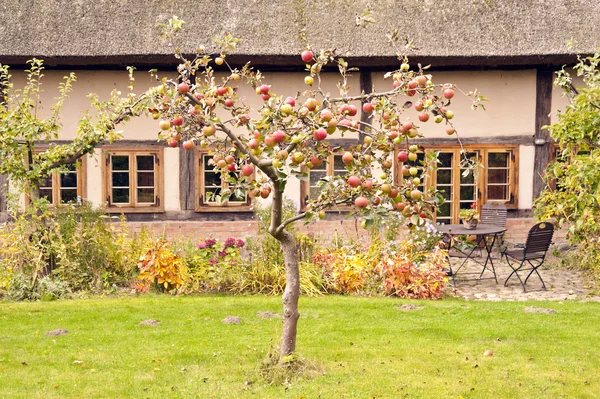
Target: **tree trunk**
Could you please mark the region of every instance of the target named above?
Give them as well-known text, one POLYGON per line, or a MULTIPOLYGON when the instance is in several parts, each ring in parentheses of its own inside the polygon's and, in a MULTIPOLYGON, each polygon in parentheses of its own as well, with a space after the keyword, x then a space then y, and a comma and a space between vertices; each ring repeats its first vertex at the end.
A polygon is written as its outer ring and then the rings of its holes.
POLYGON ((280 357, 280 363, 286 355, 287 356, 295 352, 296 346, 297 324, 299 317, 298 303, 300 294, 300 282, 297 245, 294 235, 284 230, 278 239, 280 243, 284 256, 286 272, 286 287, 283 296, 283 326, 280 357))
POLYGON ((300 292, 300 282, 297 244, 294 236, 283 228, 283 188, 278 181, 273 181, 274 186, 272 203, 271 222, 269 229, 270 234, 279 241, 284 257, 286 272, 286 286, 283 295, 283 326, 280 355, 280 362, 287 356, 295 352, 296 346, 297 326, 297 322, 299 318, 298 303, 300 292))

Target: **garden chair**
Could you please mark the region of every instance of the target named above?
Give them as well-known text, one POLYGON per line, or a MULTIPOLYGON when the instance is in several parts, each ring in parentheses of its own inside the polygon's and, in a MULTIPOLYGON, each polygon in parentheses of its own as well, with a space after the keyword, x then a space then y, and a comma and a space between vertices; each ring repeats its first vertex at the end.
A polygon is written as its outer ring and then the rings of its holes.
MULTIPOLYGON (((502 203, 493 201, 485 203, 482 207, 481 212, 480 223, 492 225, 497 226, 506 227, 507 221, 507 207, 502 203)), ((496 238, 497 242, 497 247, 500 248, 500 258, 502 255, 504 244, 504 233, 500 233, 496 238)))
POLYGON ((488 202, 482 206, 481 213, 481 224, 488 224, 497 226, 506 227, 507 219, 507 210, 506 206, 502 203, 498 202, 488 202))
POLYGON ((513 275, 516 275, 522 285, 524 293, 526 291, 526 285, 529 278, 534 272, 539 276, 543 289, 546 289, 545 284, 537 269, 543 265, 548 250, 552 241, 554 230, 553 224, 544 222, 535 225, 530 229, 525 243, 523 247, 504 251, 504 255, 509 266, 513 270, 506 280, 503 286, 507 286, 508 282, 513 275), (520 277, 519 272, 529 272, 524 280, 520 277))

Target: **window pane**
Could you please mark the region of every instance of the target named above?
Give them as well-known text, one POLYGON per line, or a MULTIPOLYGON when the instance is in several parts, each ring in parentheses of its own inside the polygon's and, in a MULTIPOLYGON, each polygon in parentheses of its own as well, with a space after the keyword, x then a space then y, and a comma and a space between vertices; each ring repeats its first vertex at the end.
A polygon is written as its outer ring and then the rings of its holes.
POLYGON ((440 189, 440 192, 443 198, 448 201, 452 199, 452 187, 443 187, 443 189, 440 189))
POLYGON ((487 189, 487 195, 489 200, 508 200, 508 186, 506 185, 489 185, 487 189))
POLYGON ((154 189, 152 188, 138 188, 137 191, 137 202, 140 203, 153 203, 155 202, 154 195, 154 189))
POLYGON ((321 192, 321 188, 319 187, 310 187, 310 193, 309 195, 310 199, 317 199, 321 192))
POLYGON ((77 190, 75 189, 61 189, 60 192, 60 199, 61 203, 77 202, 77 190))
POLYGON ((51 203, 53 203, 52 193, 52 189, 51 188, 47 189, 44 189, 40 188, 39 190, 39 194, 40 198, 44 198, 50 202, 51 203))
POLYGON ((213 187, 215 188, 205 188, 203 201, 209 203, 216 202, 215 196, 219 194, 222 188, 218 187, 213 187))
POLYGON ((438 159, 440 162, 439 167, 448 168, 452 167, 452 163, 453 153, 448 153, 443 152, 439 153, 438 159))
POLYGON ((112 186, 115 187, 129 187, 129 172, 113 172, 112 175, 112 186))
POLYGON ((460 199, 461 201, 468 200, 474 200, 475 198, 475 190, 474 186, 461 186, 460 191, 460 199))
POLYGON ((220 174, 210 171, 206 172, 205 172, 204 176, 205 178, 204 182, 205 186, 221 186, 221 179, 220 174))
POLYGON ((127 155, 114 155, 111 157, 112 165, 112 170, 129 170, 129 156, 127 155))
POLYGON ((60 186, 63 188, 76 188, 77 186, 77 173, 70 172, 68 173, 64 173, 60 175, 60 186))
POLYGON ((509 153, 505 152, 497 153, 490 153, 492 152, 488 153, 488 167, 508 167, 508 161, 509 153))
POLYGON ((235 195, 235 192, 233 192, 230 197, 229 200, 229 202, 246 202, 246 197, 244 196, 239 196, 239 197, 235 195))
POLYGON ((466 169, 461 169, 460 173, 461 173, 460 179, 460 183, 463 184, 474 184, 474 175, 471 171, 466 177, 462 174, 465 170, 466 169))
POLYGON ((321 178, 326 177, 326 172, 322 171, 316 172, 313 170, 311 170, 309 177, 310 186, 316 186, 318 182, 321 178))
POLYGON ((488 183, 507 183, 508 181, 508 170, 504 169, 489 169, 488 172, 488 183))
POLYGON ((334 170, 339 171, 343 170, 344 171, 346 170, 346 166, 342 160, 342 156, 340 155, 335 155, 334 158, 334 170))
POLYGON ((451 208, 451 203, 443 203, 438 209, 436 215, 439 217, 448 217, 450 216, 451 208))
POLYGON ((137 170, 152 171, 154 170, 154 156, 152 155, 138 155, 137 157, 136 155, 137 166, 137 170))
POLYGON ((138 187, 153 187, 154 185, 154 172, 138 172, 137 175, 137 183, 138 187))
POLYGON ((450 170, 438 170, 437 173, 437 183, 440 184, 451 184, 452 180, 452 171, 450 170))
POLYGON ((53 184, 52 183, 52 178, 50 177, 44 177, 39 179, 39 188, 52 188, 53 184))
POLYGON ((118 204, 124 203, 128 204, 130 202, 129 200, 130 196, 130 192, 128 188, 113 188, 112 193, 112 202, 118 204))

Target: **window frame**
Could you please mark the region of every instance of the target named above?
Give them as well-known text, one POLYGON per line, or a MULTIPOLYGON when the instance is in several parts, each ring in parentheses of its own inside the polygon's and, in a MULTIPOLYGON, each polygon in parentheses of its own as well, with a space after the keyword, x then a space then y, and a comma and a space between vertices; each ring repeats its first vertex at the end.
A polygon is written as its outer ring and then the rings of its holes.
MULTIPOLYGON (((518 188, 519 166, 519 144, 495 144, 465 145, 461 146, 457 144, 448 145, 424 144, 419 143, 422 152, 448 152, 453 153, 453 166, 452 187, 460 187, 460 170, 458 164, 461 150, 463 149, 467 152, 477 152, 480 162, 485 166, 479 175, 477 181, 477 187, 476 200, 479 211, 486 202, 491 201, 503 203, 509 209, 518 209, 518 188), (507 180, 508 178, 508 200, 488 199, 488 188, 489 166, 488 168, 489 153, 500 153, 509 153, 508 161, 509 161, 507 180)), ((453 209, 451 217, 451 223, 459 223, 458 213, 460 208, 460 199, 459 195, 455 195, 452 200, 453 202, 453 209)), ((397 153, 405 148, 398 148, 395 153, 394 162, 395 160, 395 182, 400 182, 403 178, 401 171, 402 163, 397 161, 397 153)), ((427 191, 436 182, 437 170, 434 170, 426 176, 424 189, 427 191)))
POLYGON ((102 147, 103 173, 103 197, 108 213, 159 213, 164 212, 164 192, 163 175, 164 147, 102 147), (135 156, 153 155, 155 157, 154 166, 154 173, 155 177, 154 181, 155 197, 154 203, 137 203, 137 164, 135 156), (118 203, 116 204, 112 202, 112 179, 111 156, 126 155, 130 157, 129 170, 128 168, 129 178, 130 199, 128 203, 118 203))
MULTIPOLYGON (((311 169, 304 167, 302 171, 308 174, 307 179, 300 182, 300 211, 302 212, 306 211, 310 193, 310 175, 311 169)), ((343 150, 327 154, 326 168, 325 172, 327 177, 334 176, 335 168, 335 157, 337 156, 341 157, 343 154, 343 150)), ((325 209, 326 212, 348 212, 352 210, 351 204, 340 204, 325 209)), ((344 173, 348 173, 346 169, 344 173)))
MULTIPOLYGON (((75 163, 72 165, 76 165, 77 181, 77 189, 76 187, 77 194, 76 198, 81 197, 82 201, 86 199, 86 185, 87 181, 86 177, 87 157, 85 154, 75 163)), ((52 200, 51 207, 60 206, 66 206, 73 203, 60 203, 60 177, 63 173, 55 171, 48 177, 52 184, 52 200)), ((31 194, 25 194, 25 204, 27 205, 31 204, 31 194)), ((36 150, 36 153, 41 153, 45 151, 45 149, 36 150)), ((42 187, 38 187, 39 190, 42 187)))
MULTIPOLYGON (((245 212, 250 211, 253 199, 250 193, 246 193, 246 202, 231 202, 227 201, 222 203, 210 202, 204 201, 205 183, 204 175, 206 171, 204 167, 204 156, 208 155, 212 156, 210 149, 196 149, 195 154, 196 158, 194 161, 197 167, 194 178, 195 188, 195 212, 245 212)), ((227 182, 221 181, 222 185, 221 188, 226 188, 227 182)))

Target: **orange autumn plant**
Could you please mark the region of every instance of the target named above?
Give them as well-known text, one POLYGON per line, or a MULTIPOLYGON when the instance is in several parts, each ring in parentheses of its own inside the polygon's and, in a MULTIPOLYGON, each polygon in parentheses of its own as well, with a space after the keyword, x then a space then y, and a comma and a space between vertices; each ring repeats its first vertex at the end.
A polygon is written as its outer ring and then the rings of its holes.
POLYGON ((328 292, 332 293, 347 294, 359 292, 365 285, 366 280, 373 272, 374 268, 362 254, 355 254, 347 248, 343 248, 335 250, 325 250, 317 251, 313 256, 313 262, 322 268, 324 286, 328 292))
POLYGON ((160 290, 168 291, 177 290, 181 288, 188 278, 186 266, 182 258, 175 255, 170 249, 166 240, 162 239, 158 239, 145 253, 140 259, 138 265, 140 272, 137 278, 136 289, 141 292, 146 292, 152 284, 156 284, 160 290))
POLYGON ((399 244, 399 249, 394 256, 385 256, 378 266, 378 270, 384 282, 385 295, 393 295, 405 298, 420 299, 440 299, 448 280, 447 275, 443 268, 448 267, 447 252, 437 247, 430 251, 414 251, 411 241, 406 241, 399 244))

